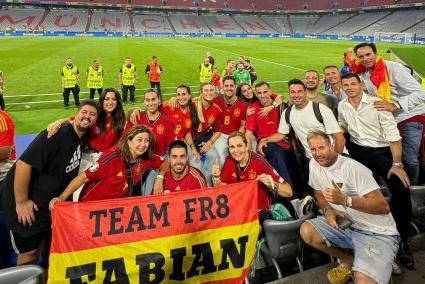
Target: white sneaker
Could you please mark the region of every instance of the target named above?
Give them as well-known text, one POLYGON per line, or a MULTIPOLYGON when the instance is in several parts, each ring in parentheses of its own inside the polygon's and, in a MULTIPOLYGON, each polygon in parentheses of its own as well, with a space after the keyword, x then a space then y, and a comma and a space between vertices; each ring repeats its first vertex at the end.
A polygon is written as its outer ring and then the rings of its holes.
POLYGON ((403 274, 402 273, 402 272, 400 268, 395 261, 392 264, 392 274, 397 275, 403 274))

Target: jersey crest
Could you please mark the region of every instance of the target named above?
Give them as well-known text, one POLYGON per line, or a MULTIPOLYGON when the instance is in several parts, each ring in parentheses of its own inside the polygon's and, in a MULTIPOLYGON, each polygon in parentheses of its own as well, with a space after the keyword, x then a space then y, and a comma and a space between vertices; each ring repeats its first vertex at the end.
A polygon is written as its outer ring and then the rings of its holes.
POLYGON ((236 108, 234 111, 234 117, 236 118, 240 116, 241 112, 240 108, 236 108))
POLYGON ((157 127, 157 133, 160 135, 164 133, 164 125, 163 124, 159 124, 157 127))
POLYGON ((249 180, 253 180, 257 178, 257 173, 253 170, 251 169, 248 173, 249 180))

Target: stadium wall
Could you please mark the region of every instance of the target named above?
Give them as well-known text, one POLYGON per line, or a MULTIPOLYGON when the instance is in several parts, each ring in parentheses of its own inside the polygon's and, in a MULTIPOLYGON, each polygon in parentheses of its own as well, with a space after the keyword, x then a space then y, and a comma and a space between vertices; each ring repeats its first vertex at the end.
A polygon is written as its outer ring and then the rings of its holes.
MULTIPOLYGON (((27 32, 17 31, 15 32, 0 32, 0 36, 24 36, 41 37, 45 36, 50 37, 164 37, 169 38, 180 37, 203 38, 287 38, 310 39, 335 40, 340 40, 370 42, 374 40, 373 36, 366 37, 362 36, 349 36, 327 35, 314 35, 292 34, 247 34, 245 33, 241 34, 237 33, 217 34, 183 33, 130 33, 126 34, 121 32, 110 33, 102 32, 89 32, 85 33, 77 32, 27 32)), ((404 44, 403 39, 384 38, 380 41, 385 42, 397 43, 404 44)), ((414 44, 425 45, 425 38, 416 38, 414 44)))

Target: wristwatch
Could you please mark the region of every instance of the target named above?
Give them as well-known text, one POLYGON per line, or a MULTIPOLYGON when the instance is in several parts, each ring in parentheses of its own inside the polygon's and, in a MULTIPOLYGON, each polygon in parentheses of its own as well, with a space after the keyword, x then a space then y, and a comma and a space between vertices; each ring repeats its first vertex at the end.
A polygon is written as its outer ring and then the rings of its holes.
POLYGON ((349 196, 346 197, 346 202, 345 207, 350 208, 352 208, 353 204, 352 206, 352 198, 349 196))
POLYGON ((399 162, 401 163, 394 163, 391 165, 396 166, 402 168, 404 167, 403 163, 399 162))

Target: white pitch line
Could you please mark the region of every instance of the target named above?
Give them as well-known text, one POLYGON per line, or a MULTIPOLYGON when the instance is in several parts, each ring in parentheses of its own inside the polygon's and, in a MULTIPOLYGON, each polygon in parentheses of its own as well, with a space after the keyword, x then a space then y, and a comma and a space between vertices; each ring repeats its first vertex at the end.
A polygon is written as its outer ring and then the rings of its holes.
MULTIPOLYGON (((4 96, 4 98, 16 98, 25 97, 44 96, 53 96, 62 95, 62 93, 47 93, 45 94, 40 94, 22 95, 4 96)), ((7 105, 15 105, 28 104, 32 103, 33 104, 37 104, 47 102, 59 102, 55 100, 56 101, 41 101, 35 102, 15 103, 7 103, 7 105)), ((268 83, 272 85, 278 83, 285 83, 289 81, 285 80, 283 81, 273 81, 268 83)), ((177 87, 164 87, 160 89, 169 89, 173 88, 175 89, 177 87)), ((165 93, 164 96, 176 94, 174 93, 165 93)), ((80 94, 87 94, 90 92, 83 91, 85 92, 80 92, 80 94)), ((198 87, 200 86, 193 85, 195 86, 190 86, 191 88, 198 87)), ((192 92, 193 94, 197 94, 199 92, 192 92)), ((145 89, 135 89, 138 90, 147 90, 145 89)), ((96 94, 94 95, 97 95, 97 91, 96 94)))
MULTIPOLYGON (((303 71, 307 71, 306 69, 302 69, 297 67, 292 66, 267 60, 246 55, 238 53, 236 53, 220 49, 211 47, 204 45, 196 43, 188 42, 191 43, 191 44, 201 46, 210 49, 216 50, 221 52, 230 54, 238 56, 243 56, 246 58, 254 59, 260 61, 268 63, 273 64, 280 66, 291 68, 297 70, 303 71)), ((177 40, 179 39, 174 39, 177 40)), ((185 42, 184 40, 183 42, 185 42)))

